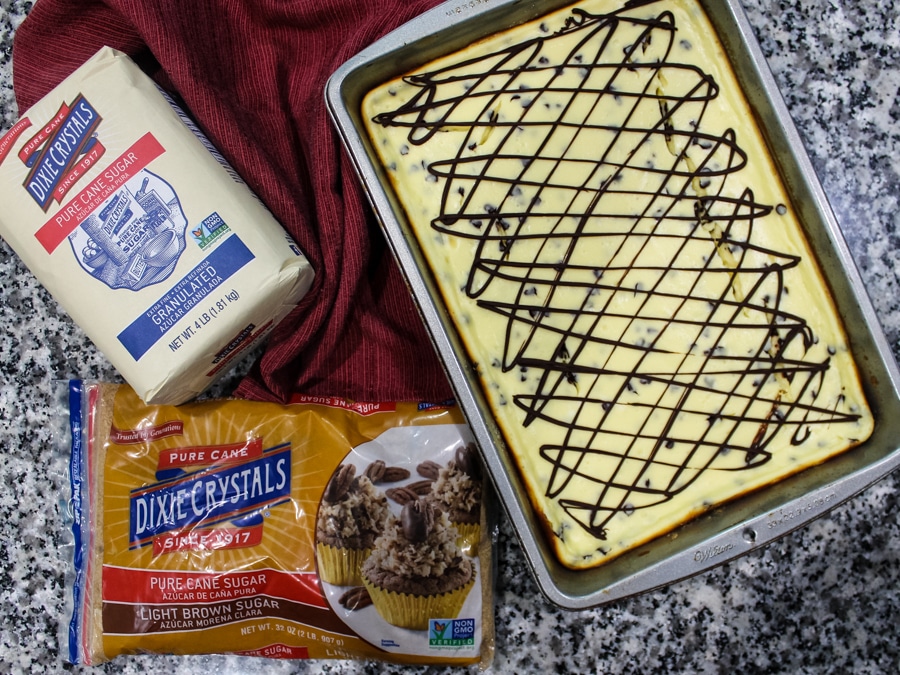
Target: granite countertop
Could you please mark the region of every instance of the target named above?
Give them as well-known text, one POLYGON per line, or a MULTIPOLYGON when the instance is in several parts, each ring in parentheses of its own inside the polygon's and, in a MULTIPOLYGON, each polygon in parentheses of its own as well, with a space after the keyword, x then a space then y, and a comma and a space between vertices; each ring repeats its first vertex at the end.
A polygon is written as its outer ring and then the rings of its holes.
MULTIPOLYGON (((804 528, 700 576, 589 611, 562 611, 543 600, 506 520, 501 521, 496 599, 496 672, 644 673, 648 672, 743 673, 897 672, 900 668, 900 634, 894 617, 900 608, 900 474, 894 473, 804 528)), ((893 0, 744 0, 744 5, 835 212, 896 359, 900 351, 900 17, 893 0)), ((64 467, 54 451, 53 422, 57 414, 49 403, 52 380, 74 376, 112 380, 116 373, 5 245, 0 241, 0 454, 0 673, 32 673, 77 670, 62 663, 56 635, 66 607, 59 495, 50 478, 64 467)), ((385 672, 380 666, 346 662, 285 662, 222 656, 185 658, 144 656, 123 658, 98 670, 113 672, 332 673, 385 672)), ((32 3, 21 0, 0 0, 0 134, 16 120, 10 64, 13 35, 32 3)))

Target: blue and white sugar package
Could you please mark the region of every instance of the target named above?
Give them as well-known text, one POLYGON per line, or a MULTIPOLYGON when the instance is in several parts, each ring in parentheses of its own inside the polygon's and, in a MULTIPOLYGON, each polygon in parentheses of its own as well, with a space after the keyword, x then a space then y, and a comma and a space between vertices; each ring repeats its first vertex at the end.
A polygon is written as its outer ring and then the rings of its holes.
POLYGON ((308 291, 315 275, 307 259, 267 209, 171 100, 124 54, 105 47, 23 115, 0 140, 0 181, 5 205, 0 215, 0 234, 146 403, 176 404, 189 400, 211 385, 234 358, 266 335, 308 291))

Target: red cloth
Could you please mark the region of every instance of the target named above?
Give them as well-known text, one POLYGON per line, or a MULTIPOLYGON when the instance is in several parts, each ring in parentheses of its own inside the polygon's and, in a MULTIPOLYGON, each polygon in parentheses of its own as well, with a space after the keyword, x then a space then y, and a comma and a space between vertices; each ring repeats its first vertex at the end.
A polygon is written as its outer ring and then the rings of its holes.
POLYGON ((449 385, 400 273, 375 222, 351 166, 328 119, 323 96, 326 79, 340 64, 382 35, 434 5, 437 0, 157 0, 40 0, 16 33, 14 44, 14 86, 20 110, 27 109, 104 44, 128 53, 165 88, 178 94, 203 130, 303 248, 318 274, 309 296, 276 328, 260 358, 235 394, 250 398, 285 400, 294 392, 347 397, 358 400, 438 400, 451 395, 449 385))

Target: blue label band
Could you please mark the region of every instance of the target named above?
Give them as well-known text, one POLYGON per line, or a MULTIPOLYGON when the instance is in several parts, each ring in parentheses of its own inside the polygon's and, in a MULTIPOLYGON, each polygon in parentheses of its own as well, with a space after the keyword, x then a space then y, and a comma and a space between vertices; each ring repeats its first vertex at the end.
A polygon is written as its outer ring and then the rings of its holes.
POLYGON ((254 255, 236 235, 232 235, 219 246, 164 295, 119 334, 118 339, 136 362, 192 309, 222 283, 255 258, 254 255))

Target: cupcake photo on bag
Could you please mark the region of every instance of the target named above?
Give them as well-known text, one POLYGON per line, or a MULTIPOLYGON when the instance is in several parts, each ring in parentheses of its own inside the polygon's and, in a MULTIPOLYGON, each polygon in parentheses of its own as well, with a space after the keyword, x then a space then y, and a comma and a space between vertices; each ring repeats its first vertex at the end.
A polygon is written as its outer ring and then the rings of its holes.
POLYGON ((417 473, 432 480, 431 488, 427 498, 437 510, 445 512, 458 533, 457 544, 464 553, 471 556, 477 555, 477 547, 480 537, 480 528, 483 479, 478 451, 472 442, 455 450, 454 457, 444 467, 432 461, 424 462, 417 467, 417 473))
MULTIPOLYGON (((466 423, 396 426, 353 448, 343 459, 319 499, 316 536, 318 565, 322 591, 333 612, 346 625, 347 631, 386 652, 432 657, 449 649, 463 657, 476 655, 481 640, 484 609, 481 604, 486 580, 482 557, 491 553, 480 541, 472 544, 471 556, 459 548, 460 535, 450 516, 460 517, 469 507, 453 509, 432 498, 435 484, 447 495, 479 494, 466 484, 488 485, 483 479, 466 480, 479 473, 467 463, 475 457, 474 440, 466 423), (451 646, 435 633, 442 626, 472 626, 472 635, 464 639, 457 633, 451 646), (380 524, 376 522, 386 504, 386 516, 380 524), (369 527, 361 527, 365 517, 371 521, 369 527), (362 530, 377 535, 363 537, 362 530), (447 475, 438 483, 442 469, 447 475), (366 503, 362 519, 358 514, 366 503)), ((475 522, 483 522, 485 504, 480 501, 475 522)), ((453 499, 462 505, 468 498, 453 499)))
POLYGON ((386 497, 374 485, 368 473, 356 476, 356 466, 346 463, 339 466, 331 478, 323 494, 317 517, 316 532, 316 550, 319 577, 322 581, 339 586, 361 585, 360 567, 372 550, 377 536, 381 534, 390 512, 386 497))
POLYGON ((430 618, 439 617, 451 619, 458 616, 475 581, 475 568, 471 560, 463 554, 457 544, 458 533, 445 513, 436 509, 430 501, 420 498, 405 503, 399 518, 391 514, 382 536, 377 538, 373 551, 362 565, 362 581, 379 615, 387 622, 395 626, 416 630, 427 630, 430 618))

